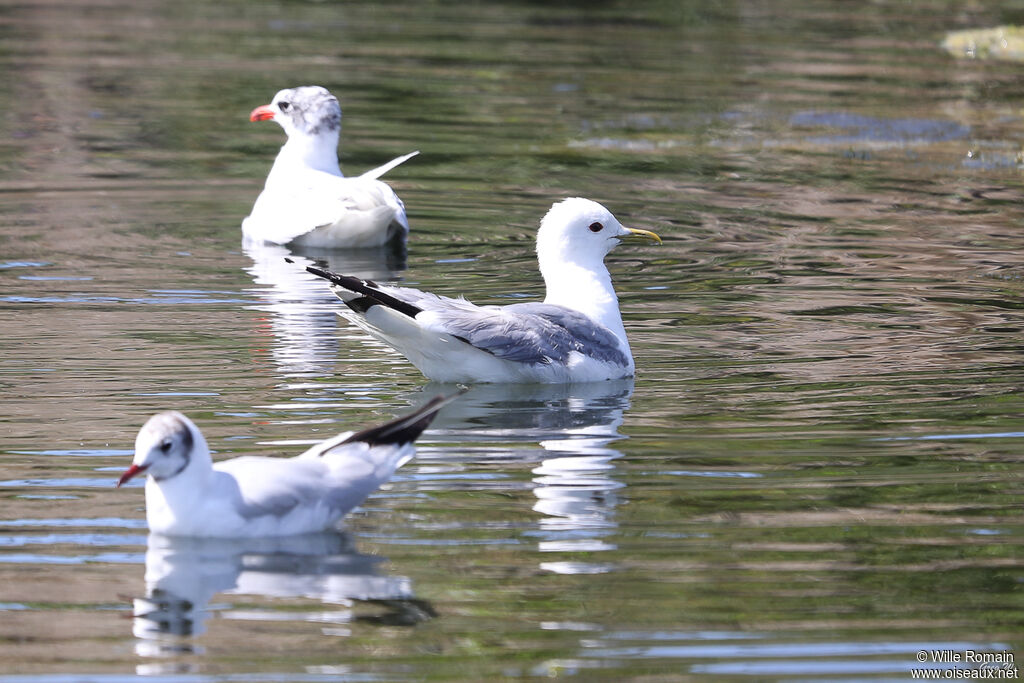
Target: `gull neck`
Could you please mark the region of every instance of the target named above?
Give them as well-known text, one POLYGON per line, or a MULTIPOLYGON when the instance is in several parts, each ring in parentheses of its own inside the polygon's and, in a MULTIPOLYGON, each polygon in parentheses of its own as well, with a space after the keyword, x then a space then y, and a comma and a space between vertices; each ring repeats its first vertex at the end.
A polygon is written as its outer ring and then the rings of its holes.
POLYGON ((627 344, 626 337, 616 294, 608 270, 602 262, 596 267, 585 267, 573 262, 545 263, 542 259, 541 270, 547 289, 545 303, 563 306, 577 311, 602 324, 617 336, 623 344, 627 344))
POLYGON ((324 172, 341 177, 342 175, 337 158, 338 130, 321 133, 317 135, 293 134, 281 148, 268 178, 278 175, 290 174, 299 169, 309 169, 324 172))

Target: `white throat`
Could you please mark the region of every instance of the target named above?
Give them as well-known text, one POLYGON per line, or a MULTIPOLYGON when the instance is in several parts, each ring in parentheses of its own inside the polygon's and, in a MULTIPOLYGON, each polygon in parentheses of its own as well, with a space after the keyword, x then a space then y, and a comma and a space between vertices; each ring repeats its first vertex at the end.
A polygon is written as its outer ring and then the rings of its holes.
POLYGON ((342 177, 337 155, 339 130, 332 130, 315 135, 293 134, 281 148, 266 182, 284 182, 295 173, 307 170, 316 170, 342 177))
POLYGON ((190 463, 189 467, 175 476, 160 480, 156 480, 152 476, 147 477, 146 486, 147 499, 150 495, 155 495, 163 501, 165 505, 180 515, 203 499, 209 479, 213 472, 212 467, 208 465, 204 467, 196 463, 190 463))
POLYGON ((545 303, 563 306, 579 312, 606 327, 617 336, 624 346, 629 348, 617 300, 609 272, 603 263, 587 267, 571 262, 567 262, 553 258, 540 260, 540 269, 545 282, 547 291, 545 303))

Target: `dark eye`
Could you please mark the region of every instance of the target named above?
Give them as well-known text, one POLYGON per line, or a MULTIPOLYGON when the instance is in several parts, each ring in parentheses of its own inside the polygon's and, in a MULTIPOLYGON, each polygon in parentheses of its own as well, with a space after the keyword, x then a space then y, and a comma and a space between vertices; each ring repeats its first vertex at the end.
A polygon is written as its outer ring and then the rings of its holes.
POLYGON ((599 222, 595 222, 589 225, 590 231, 596 233, 601 231, 604 227, 602 223, 599 222))
POLYGON ((279 108, 282 112, 286 112, 291 106, 291 104, 287 101, 283 101, 279 103, 279 108))
POLYGON ((172 446, 172 442, 170 440, 166 440, 161 443, 159 447, 162 453, 166 456, 170 451, 172 446))

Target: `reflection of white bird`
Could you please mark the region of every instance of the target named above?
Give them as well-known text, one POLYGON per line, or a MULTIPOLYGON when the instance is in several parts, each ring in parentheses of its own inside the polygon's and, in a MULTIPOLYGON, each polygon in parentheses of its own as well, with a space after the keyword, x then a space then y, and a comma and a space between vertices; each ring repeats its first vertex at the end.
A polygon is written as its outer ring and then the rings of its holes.
POLYGON ((340 314, 375 337, 394 347, 431 379, 443 382, 569 383, 616 379, 633 376, 634 365, 611 279, 603 260, 608 252, 624 239, 662 240, 652 232, 625 228, 604 206, 583 198, 571 198, 555 204, 544 217, 537 235, 537 257, 547 290, 544 303, 522 303, 503 306, 477 306, 465 300, 442 297, 415 289, 386 286, 308 266, 309 271, 328 280, 347 307, 340 314))
MULTIPOLYGON (((334 366, 339 362, 337 300, 323 285, 323 281, 285 261, 288 259, 305 267, 319 261, 327 263, 329 268, 353 273, 363 278, 394 279, 405 266, 404 244, 394 243, 376 249, 336 250, 306 248, 294 249, 278 245, 246 240, 242 249, 254 262, 245 269, 252 277, 256 287, 250 290, 259 300, 252 308, 261 312, 255 319, 262 349, 268 349, 280 373, 288 377, 332 375, 334 366)), ((361 331, 348 328, 352 337, 360 337, 361 331)))
MULTIPOLYGON (((210 615, 209 603, 217 593, 278 597, 304 597, 335 605, 349 605, 353 600, 378 602, 388 607, 395 619, 410 622, 430 618, 434 614, 430 605, 415 598, 408 577, 381 575, 377 569, 383 558, 359 554, 349 536, 335 533, 320 533, 294 536, 234 539, 179 538, 150 534, 146 556, 146 597, 134 599, 134 634, 155 646, 137 648, 143 653, 163 654, 159 644, 168 635, 196 635, 204 631, 204 622, 210 615)), ((318 611, 311 614, 290 612, 296 619, 351 621, 353 615, 347 611, 332 613, 318 611)))
POLYGON ((118 486, 140 473, 148 474, 146 485, 146 514, 151 532, 176 536, 217 537, 246 537, 300 534, 328 529, 387 480, 414 454, 413 442, 425 430, 441 407, 455 396, 435 398, 416 411, 385 424, 353 433, 345 433, 318 444, 293 459, 245 456, 213 464, 207 444, 197 427, 181 413, 168 412, 155 415, 142 427, 136 440, 133 464, 120 478, 118 486))
POLYGON ((262 192, 257 199, 250 215, 242 223, 243 234, 251 240, 316 247, 336 247, 359 248, 379 246, 394 238, 404 238, 409 228, 403 204, 391 188, 377 178, 417 153, 407 154, 354 178, 344 178, 338 163, 337 150, 341 121, 341 110, 336 98, 320 86, 305 86, 277 92, 271 103, 255 108, 250 117, 252 121, 274 120, 282 126, 288 137, 277 156, 262 192))
MULTIPOLYGON (((534 510, 541 515, 534 530, 524 530, 523 535, 537 538, 538 550, 544 553, 595 553, 616 548, 611 539, 617 526, 616 511, 621 502, 617 493, 626 485, 617 478, 615 460, 623 456, 614 443, 627 437, 619 433, 634 387, 633 379, 565 385, 519 385, 499 384, 477 385, 451 404, 432 426, 433 433, 442 435, 446 442, 469 441, 475 445, 491 439, 500 445, 502 459, 530 467, 533 475, 534 510), (542 452, 525 446, 539 441, 542 452)), ((542 569, 560 573, 602 573, 611 569, 611 564, 552 559, 541 564, 542 569)), ((455 467, 451 458, 431 462, 429 453, 424 453, 421 465, 455 467)), ((427 385, 428 394, 444 390, 442 385, 427 385)))

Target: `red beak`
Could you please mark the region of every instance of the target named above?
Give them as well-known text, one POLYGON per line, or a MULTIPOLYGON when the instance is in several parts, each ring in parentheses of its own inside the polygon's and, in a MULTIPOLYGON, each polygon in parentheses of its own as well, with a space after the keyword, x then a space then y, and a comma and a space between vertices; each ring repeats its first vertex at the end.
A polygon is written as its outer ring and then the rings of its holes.
POLYGON ((117 483, 116 487, 119 488, 126 482, 146 470, 148 466, 139 466, 133 464, 129 469, 124 472, 117 483))
POLYGON ((270 108, 270 105, 262 105, 253 110, 250 115, 250 121, 255 122, 273 119, 276 114, 276 112, 270 108))

